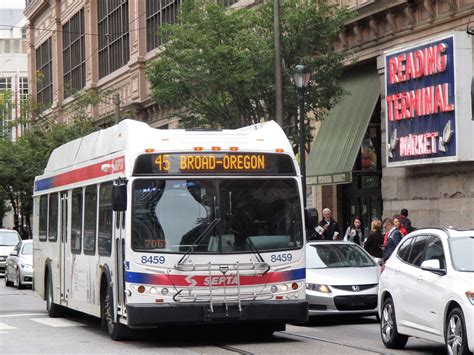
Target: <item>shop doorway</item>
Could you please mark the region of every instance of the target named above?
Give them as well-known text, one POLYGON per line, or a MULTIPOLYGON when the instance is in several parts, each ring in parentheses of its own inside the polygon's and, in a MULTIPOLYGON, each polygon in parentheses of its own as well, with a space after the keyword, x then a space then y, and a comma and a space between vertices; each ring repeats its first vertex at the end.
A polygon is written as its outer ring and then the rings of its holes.
POLYGON ((363 225, 366 230, 366 238, 370 232, 370 223, 375 218, 382 219, 383 209, 381 186, 382 171, 381 152, 380 106, 381 103, 379 99, 375 108, 355 162, 352 173, 353 178, 351 184, 346 184, 341 186, 342 191, 343 220, 344 232, 348 226, 352 223, 355 217, 359 216, 362 220, 363 225))

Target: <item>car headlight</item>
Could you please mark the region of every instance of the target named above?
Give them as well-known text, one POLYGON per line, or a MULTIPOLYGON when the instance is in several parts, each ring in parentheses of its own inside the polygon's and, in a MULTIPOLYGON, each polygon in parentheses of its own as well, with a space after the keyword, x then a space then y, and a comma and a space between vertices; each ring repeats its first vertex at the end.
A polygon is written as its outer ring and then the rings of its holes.
POLYGON ((473 306, 474 304, 474 291, 468 291, 465 293, 468 299, 473 306))
POLYGON ((21 268, 24 269, 28 270, 32 268, 32 265, 26 264, 22 264, 24 263, 20 264, 21 268))
POLYGON ((307 283, 306 287, 307 289, 308 290, 315 291, 323 293, 331 293, 331 288, 330 290, 329 286, 323 284, 319 284, 307 283))

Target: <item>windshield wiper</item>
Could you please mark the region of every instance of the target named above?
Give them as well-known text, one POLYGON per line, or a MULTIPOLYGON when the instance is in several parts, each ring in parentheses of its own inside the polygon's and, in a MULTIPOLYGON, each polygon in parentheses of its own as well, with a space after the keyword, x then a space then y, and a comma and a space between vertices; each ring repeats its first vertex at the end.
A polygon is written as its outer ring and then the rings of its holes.
MULTIPOLYGON (((254 254, 257 255, 257 259, 262 263, 264 263, 266 264, 259 250, 251 239, 251 237, 247 237, 246 241, 250 246, 254 254)), ((266 274, 270 269, 270 267, 267 263, 267 270, 262 274, 266 274)))
POLYGON ((221 218, 215 218, 201 233, 196 239, 193 244, 190 245, 189 248, 180 260, 178 261, 178 265, 184 263, 188 257, 194 249, 196 247, 200 246, 201 242, 205 239, 204 238, 208 236, 210 231, 221 221, 221 218))

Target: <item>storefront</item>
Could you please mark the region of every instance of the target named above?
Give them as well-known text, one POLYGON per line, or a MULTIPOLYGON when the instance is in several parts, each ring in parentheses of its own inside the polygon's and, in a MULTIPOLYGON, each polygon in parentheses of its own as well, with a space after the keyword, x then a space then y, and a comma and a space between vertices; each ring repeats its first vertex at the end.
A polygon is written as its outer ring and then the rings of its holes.
POLYGON ((471 36, 464 31, 449 30, 435 35, 414 37, 412 33, 409 41, 387 42, 385 46, 375 43, 379 48, 376 59, 348 66, 341 83, 349 94, 329 114, 321 124, 307 161, 307 182, 315 192, 314 201, 319 211, 325 207, 331 208, 342 229, 346 227, 356 215, 360 217, 367 228, 373 218, 389 217, 400 213, 401 208, 407 208, 416 227, 429 226, 446 226, 473 227, 474 213, 474 124, 472 113, 471 86, 473 61, 471 36))

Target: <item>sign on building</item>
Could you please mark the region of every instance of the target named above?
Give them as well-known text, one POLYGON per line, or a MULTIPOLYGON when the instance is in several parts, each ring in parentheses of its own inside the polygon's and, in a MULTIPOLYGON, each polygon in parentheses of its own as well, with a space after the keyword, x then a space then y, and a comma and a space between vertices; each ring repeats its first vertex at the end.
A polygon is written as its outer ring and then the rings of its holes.
POLYGON ((454 32, 402 47, 384 53, 385 65, 385 103, 387 166, 392 167, 469 160, 474 160, 474 146, 473 142, 474 126, 471 107, 472 55, 472 46, 470 37, 464 32, 454 32))

